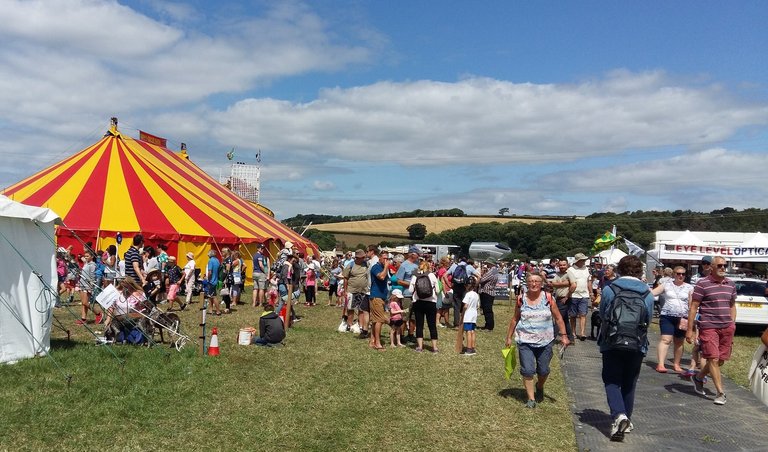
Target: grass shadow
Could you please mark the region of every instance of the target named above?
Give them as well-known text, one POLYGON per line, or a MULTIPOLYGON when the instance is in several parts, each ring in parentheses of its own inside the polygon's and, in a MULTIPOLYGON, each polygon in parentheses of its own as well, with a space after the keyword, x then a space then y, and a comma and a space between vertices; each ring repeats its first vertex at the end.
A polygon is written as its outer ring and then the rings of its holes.
POLYGON ((75 341, 61 338, 51 338, 50 345, 52 350, 56 349, 60 350, 67 349, 72 349, 77 345, 75 341))
POLYGON ((522 402, 527 402, 528 398, 527 394, 524 388, 507 388, 499 391, 499 396, 506 398, 513 398, 522 402))

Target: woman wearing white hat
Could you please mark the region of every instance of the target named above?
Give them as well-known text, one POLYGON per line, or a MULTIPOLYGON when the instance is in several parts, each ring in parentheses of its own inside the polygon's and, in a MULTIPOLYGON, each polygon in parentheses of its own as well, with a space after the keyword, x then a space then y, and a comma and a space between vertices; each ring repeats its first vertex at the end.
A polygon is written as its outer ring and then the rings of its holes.
POLYGON ((191 301, 195 280, 195 274, 196 264, 194 260, 194 254, 191 252, 186 253, 187 262, 183 269, 184 275, 186 294, 186 300, 185 305, 190 303, 191 301))

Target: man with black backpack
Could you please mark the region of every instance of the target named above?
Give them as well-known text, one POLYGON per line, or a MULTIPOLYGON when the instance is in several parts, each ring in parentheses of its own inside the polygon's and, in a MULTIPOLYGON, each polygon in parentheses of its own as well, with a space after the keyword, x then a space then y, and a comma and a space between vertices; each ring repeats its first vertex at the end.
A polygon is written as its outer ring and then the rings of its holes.
POLYGON ((463 303, 462 305, 463 299, 466 293, 466 285, 469 281, 470 273, 467 266, 467 258, 462 256, 457 264, 451 267, 448 271, 452 276, 453 301, 454 315, 453 322, 454 328, 458 328, 462 327, 461 323, 463 303))
POLYGON ((626 432, 634 428, 631 419, 633 410, 635 387, 640 371, 643 359, 648 349, 647 331, 652 319, 654 299, 647 284, 641 281, 643 273, 643 264, 639 258, 629 254, 620 260, 617 271, 621 276, 603 290, 601 302, 599 306, 602 323, 598 341, 602 355, 602 377, 613 422, 610 434, 611 441, 622 441, 626 432))

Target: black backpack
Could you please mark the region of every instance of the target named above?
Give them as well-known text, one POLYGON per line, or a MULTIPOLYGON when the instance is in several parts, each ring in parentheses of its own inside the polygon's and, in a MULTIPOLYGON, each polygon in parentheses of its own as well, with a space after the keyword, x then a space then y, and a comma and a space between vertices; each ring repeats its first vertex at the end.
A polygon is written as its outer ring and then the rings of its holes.
POLYGON ((415 292, 419 300, 423 300, 431 298, 433 294, 433 286, 428 274, 424 273, 416 276, 415 287, 415 292))
POLYGON ((602 322, 599 341, 599 345, 606 345, 608 349, 615 350, 639 352, 647 342, 647 333, 648 327, 647 318, 648 314, 645 300, 649 293, 648 289, 641 293, 628 289, 623 289, 615 284, 609 285, 615 296, 602 322))

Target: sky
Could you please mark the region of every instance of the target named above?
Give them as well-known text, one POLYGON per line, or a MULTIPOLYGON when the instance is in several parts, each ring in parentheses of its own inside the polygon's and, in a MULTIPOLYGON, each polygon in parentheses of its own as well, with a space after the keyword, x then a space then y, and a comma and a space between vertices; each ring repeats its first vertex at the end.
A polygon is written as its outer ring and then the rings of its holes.
POLYGON ((349 215, 457 207, 469 214, 495 214, 503 207, 518 215, 586 215, 596 212, 768 208, 768 188, 764 171, 768 148, 768 4, 763 0, 730 2, 702 1, 386 1, 211 1, 2 0, 0 8, 0 132, 0 188, 11 185, 98 141, 108 128, 110 117, 118 117, 120 132, 137 138, 139 129, 168 139, 168 148, 177 149, 185 142, 191 159, 215 178, 230 171, 226 153, 235 148, 235 160, 253 164, 261 150, 261 202, 282 218, 308 213, 349 215))

